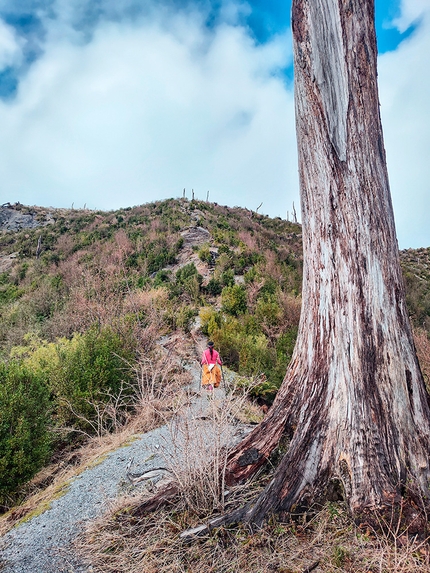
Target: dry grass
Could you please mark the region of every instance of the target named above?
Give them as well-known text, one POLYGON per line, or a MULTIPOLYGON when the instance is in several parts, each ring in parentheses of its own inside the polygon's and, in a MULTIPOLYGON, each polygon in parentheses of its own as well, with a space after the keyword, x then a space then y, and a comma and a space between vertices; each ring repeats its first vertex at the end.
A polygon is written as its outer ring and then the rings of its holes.
POLYGON ((79 547, 95 572, 114 573, 182 573, 194 571, 209 573, 302 573, 313 570, 317 573, 334 573, 339 572, 362 573, 429 573, 430 567, 428 540, 422 541, 392 531, 383 535, 377 535, 369 529, 362 530, 356 527, 341 505, 329 504, 311 520, 282 522, 274 518, 256 533, 243 526, 218 528, 209 535, 189 542, 180 541, 179 536, 183 530, 196 525, 196 517, 189 511, 182 498, 173 508, 149 515, 139 520, 127 517, 127 512, 118 508, 100 523, 93 526, 79 547))
POLYGON ((258 384, 257 379, 244 386, 237 384, 215 391, 205 399, 206 391, 204 391, 203 403, 197 406, 190 405, 182 409, 169 423, 169 433, 161 452, 171 473, 179 486, 180 495, 189 512, 197 516, 205 516, 214 511, 224 512, 226 505, 225 471, 229 448, 242 437, 248 421, 255 419, 257 414, 248 400, 254 386, 258 384))
POLYGON ((78 541, 76 550, 92 566, 94 573, 185 573, 192 572, 219 573, 309 573, 313 570, 317 573, 430 573, 430 552, 428 540, 409 535, 402 527, 400 517, 394 512, 390 520, 376 514, 374 522, 379 525, 378 533, 369 526, 357 527, 342 504, 328 504, 316 514, 293 519, 289 516, 273 517, 259 530, 254 532, 244 525, 221 527, 205 536, 185 541, 180 538, 181 533, 244 504, 255 498, 271 477, 267 474, 241 487, 233 488, 226 494, 224 484, 218 473, 227 452, 225 445, 232 437, 232 420, 240 418, 246 406, 246 396, 242 394, 238 401, 231 392, 221 404, 216 399, 209 403, 204 420, 194 419, 184 415, 171 422, 171 440, 175 448, 166 455, 166 461, 180 486, 180 492, 168 507, 138 519, 134 511, 151 493, 141 494, 121 499, 107 514, 91 525, 78 541))

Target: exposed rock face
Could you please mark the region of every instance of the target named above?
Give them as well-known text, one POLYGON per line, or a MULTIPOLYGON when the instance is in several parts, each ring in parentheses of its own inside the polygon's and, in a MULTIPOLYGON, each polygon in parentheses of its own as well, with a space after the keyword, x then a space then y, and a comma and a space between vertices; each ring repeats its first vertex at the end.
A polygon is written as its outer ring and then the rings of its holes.
POLYGON ((18 231, 24 229, 29 229, 34 228, 52 223, 53 221, 52 217, 49 214, 45 215, 44 221, 40 216, 36 219, 36 214, 30 212, 24 213, 19 209, 17 209, 7 204, 0 207, 0 231, 18 231))
MULTIPOLYGON (((167 266, 166 269, 174 273, 181 268, 190 263, 194 263, 198 271, 203 277, 205 282, 210 279, 211 273, 207 263, 200 260, 198 253, 192 247, 198 247, 213 241, 208 230, 202 227, 197 226, 184 229, 181 233, 184 243, 177 257, 177 264, 167 266)), ((211 247, 211 252, 217 253, 217 247, 211 247)))
POLYGON ((2 256, 0 254, 0 273, 3 273, 9 271, 13 266, 18 256, 17 252, 11 254, 2 256))
POLYGON ((183 237, 184 241, 184 247, 190 247, 194 246, 201 245, 209 241, 210 241, 210 235, 209 231, 202 227, 189 227, 189 228, 181 232, 181 236, 183 237))

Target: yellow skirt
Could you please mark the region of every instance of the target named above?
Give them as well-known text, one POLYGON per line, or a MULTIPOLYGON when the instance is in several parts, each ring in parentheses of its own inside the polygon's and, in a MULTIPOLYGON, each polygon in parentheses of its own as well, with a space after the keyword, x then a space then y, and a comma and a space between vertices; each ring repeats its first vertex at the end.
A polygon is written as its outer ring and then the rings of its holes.
POLYGON ((210 371, 207 364, 203 364, 202 369, 202 386, 204 387, 210 385, 216 388, 219 387, 221 380, 221 371, 220 367, 216 364, 210 371))

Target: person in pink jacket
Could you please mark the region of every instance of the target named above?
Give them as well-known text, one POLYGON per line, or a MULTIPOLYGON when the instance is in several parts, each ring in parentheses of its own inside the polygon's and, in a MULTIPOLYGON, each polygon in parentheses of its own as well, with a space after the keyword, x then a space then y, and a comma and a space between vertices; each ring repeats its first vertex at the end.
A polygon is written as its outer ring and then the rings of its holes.
POLYGON ((209 340, 207 349, 203 352, 201 360, 202 370, 202 387, 210 392, 214 388, 218 388, 220 384, 222 375, 220 365, 222 365, 222 361, 218 352, 214 348, 214 343, 209 340))

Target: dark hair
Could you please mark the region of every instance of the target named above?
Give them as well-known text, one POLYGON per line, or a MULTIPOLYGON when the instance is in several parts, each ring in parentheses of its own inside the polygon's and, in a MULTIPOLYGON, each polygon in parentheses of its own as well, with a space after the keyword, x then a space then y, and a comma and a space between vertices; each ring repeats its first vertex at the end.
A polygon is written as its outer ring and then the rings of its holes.
POLYGON ((213 351, 214 343, 211 341, 208 342, 208 347, 210 352, 211 360, 213 356, 213 351))

